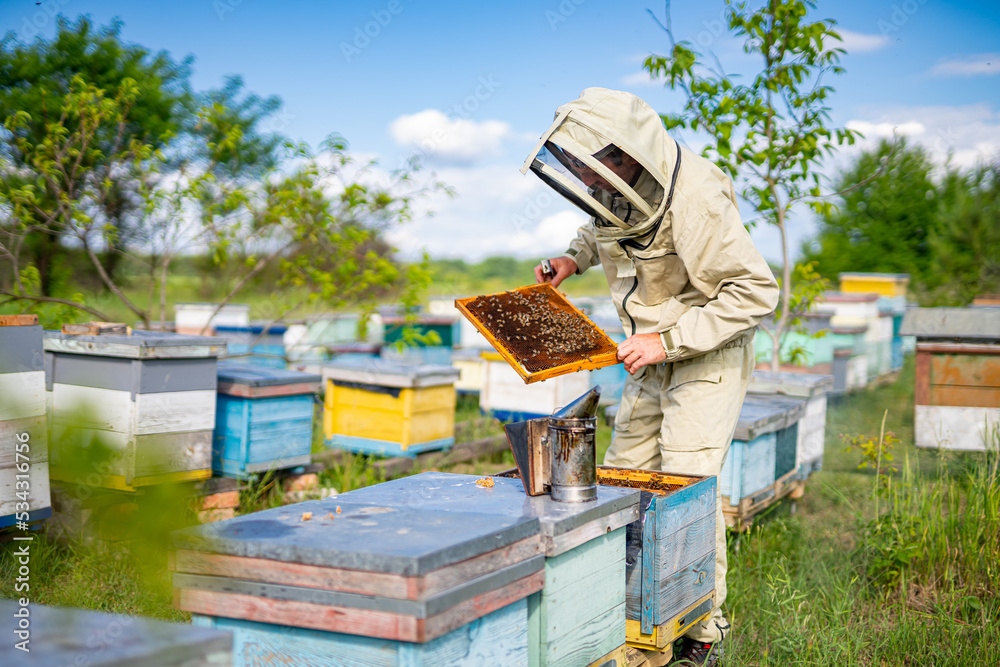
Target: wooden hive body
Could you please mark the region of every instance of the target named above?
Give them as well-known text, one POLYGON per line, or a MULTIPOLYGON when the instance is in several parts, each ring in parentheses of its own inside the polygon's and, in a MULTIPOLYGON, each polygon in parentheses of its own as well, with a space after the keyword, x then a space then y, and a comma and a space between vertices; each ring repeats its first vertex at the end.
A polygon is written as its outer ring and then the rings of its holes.
POLYGON ((37 325, 36 316, 3 316, 0 320, 0 531, 15 526, 20 519, 34 525, 52 514, 49 487, 49 459, 46 414, 45 377, 41 327, 37 325))
POLYGON ((526 497, 521 481, 513 477, 493 477, 493 487, 481 487, 474 476, 429 472, 349 492, 340 497, 346 501, 394 507, 402 506, 436 511, 471 512, 499 516, 531 516, 539 521, 545 557, 545 588, 528 598, 528 646, 532 665, 589 665, 623 645, 625 633, 625 526, 637 519, 639 492, 631 489, 599 486, 597 501, 585 503, 557 503, 547 495, 526 497))
POLYGON ((455 382, 459 374, 458 370, 450 366, 399 363, 378 359, 371 360, 353 359, 324 365, 323 375, 327 378, 324 417, 324 433, 327 446, 360 452, 392 456, 416 456, 419 452, 447 449, 454 443, 454 414, 456 402, 455 382))
POLYGON ((51 405, 51 434, 61 445, 53 454, 53 478, 124 490, 170 481, 193 480, 210 478, 212 435, 215 424, 217 355, 225 348, 214 338, 135 330, 131 335, 75 336, 47 331, 44 338, 47 388, 51 405))
POLYGON ((501 421, 521 421, 550 415, 590 389, 589 373, 578 372, 562 375, 526 385, 520 376, 498 352, 483 352, 485 362, 483 388, 480 394, 480 409, 501 421))
POLYGON ((907 311, 900 333, 916 336, 915 403, 915 444, 919 447, 974 451, 997 447, 996 434, 1000 428, 1000 308, 920 308, 907 311))
POLYGON ((294 371, 239 364, 219 364, 216 418, 212 457, 213 470, 220 475, 243 477, 266 471, 306 465, 310 462, 313 432, 314 396, 320 385, 320 375, 294 371))
POLYGON ((342 667, 346 665, 363 665, 367 667, 480 667, 486 665, 506 665, 528 667, 527 599, 521 599, 426 643, 402 642, 289 626, 194 614, 192 620, 195 625, 232 631, 234 640, 233 667, 263 667, 274 664, 307 665, 311 667, 342 667))
POLYGON ((629 644, 636 647, 663 650, 692 623, 706 616, 713 608, 715 585, 715 530, 717 495, 716 478, 598 466, 598 487, 611 486, 641 490, 640 519, 626 528, 626 636, 629 644))
POLYGON ((174 533, 172 563, 176 605, 193 613, 376 638, 397 642, 426 643, 542 589, 544 560, 537 519, 349 503, 345 497, 276 508, 174 533))
POLYGON ((796 398, 767 394, 749 394, 744 401, 734 437, 720 475, 720 492, 724 499, 724 504, 735 506, 743 499, 765 491, 777 481, 776 471, 780 470, 783 476, 796 470, 795 460, 798 444, 798 424, 805 411, 805 400, 796 398))
MULTIPOLYGON (((805 412, 798 424, 797 439, 796 466, 801 477, 805 477, 821 468, 825 444, 825 436, 827 396, 833 387, 834 380, 832 376, 800 373, 773 373, 766 371, 754 371, 748 391, 752 394, 778 394, 806 400, 805 412)), ((781 476, 776 468, 776 478, 781 476)))
POLYGON ((287 329, 285 325, 264 325, 251 323, 244 326, 230 325, 219 325, 215 327, 216 336, 224 338, 227 346, 226 357, 238 363, 273 368, 286 368, 286 353, 283 337, 287 329))
POLYGON ((15 600, 0 600, 0 613, 4 619, 0 626, 11 639, 0 646, 0 665, 87 665, 95 667, 131 667, 150 665, 161 667, 218 667, 231 664, 233 641, 231 633, 180 623, 171 623, 135 616, 120 615, 80 609, 53 607, 31 603, 30 608, 30 654, 15 648, 14 632, 18 620, 14 615, 19 609, 15 600))

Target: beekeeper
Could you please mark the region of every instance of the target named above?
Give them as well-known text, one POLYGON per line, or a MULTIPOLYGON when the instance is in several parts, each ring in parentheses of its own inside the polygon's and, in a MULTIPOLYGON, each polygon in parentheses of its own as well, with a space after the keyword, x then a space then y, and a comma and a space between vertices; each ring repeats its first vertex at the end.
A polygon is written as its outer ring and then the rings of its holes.
MULTIPOLYGON (((558 108, 555 119, 523 166, 591 216, 561 257, 549 259, 554 275, 535 269, 536 279, 557 285, 569 276, 601 263, 627 338, 617 349, 628 373, 605 465, 718 476, 728 451, 754 364, 753 336, 756 325, 776 308, 779 293, 775 278, 742 224, 731 180, 711 162, 682 147, 669 136, 656 112, 633 94, 600 88, 588 88, 575 100, 558 108)), ((729 625, 717 606, 708 620, 691 627, 678 656, 700 664, 716 664, 729 625)), ((726 598, 726 537, 720 497, 717 509, 716 544, 716 605, 726 598)))

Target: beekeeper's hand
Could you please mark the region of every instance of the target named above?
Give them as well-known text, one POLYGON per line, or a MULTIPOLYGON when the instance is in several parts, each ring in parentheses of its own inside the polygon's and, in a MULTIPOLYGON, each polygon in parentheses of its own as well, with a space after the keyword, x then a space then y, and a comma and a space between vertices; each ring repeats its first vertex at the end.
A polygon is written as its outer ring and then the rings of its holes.
POLYGON ((624 362, 625 370, 632 375, 639 369, 647 365, 660 363, 666 360, 666 353, 658 333, 649 333, 645 334, 634 334, 618 345, 617 358, 624 362))
POLYGON ((534 270, 536 279, 536 283, 550 282, 553 287, 558 287, 561 282, 567 277, 576 273, 578 268, 575 261, 567 257, 557 257, 549 260, 555 276, 543 276, 543 271, 542 264, 537 265, 534 270))

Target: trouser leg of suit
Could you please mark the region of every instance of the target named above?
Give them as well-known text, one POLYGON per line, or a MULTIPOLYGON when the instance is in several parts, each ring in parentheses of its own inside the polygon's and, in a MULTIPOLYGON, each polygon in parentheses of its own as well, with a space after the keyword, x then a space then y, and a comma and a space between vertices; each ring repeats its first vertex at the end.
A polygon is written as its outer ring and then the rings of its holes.
MULTIPOLYGON (((693 359, 645 367, 627 380, 616 421, 613 441, 603 464, 629 468, 656 469, 683 474, 704 475, 719 475, 730 445, 754 364, 753 344, 717 350, 693 359)), ((729 626, 720 609, 727 595, 726 577, 727 565, 726 531, 722 510, 721 495, 716 495, 716 606, 708 620, 691 627, 686 636, 705 642, 719 641, 729 626)))

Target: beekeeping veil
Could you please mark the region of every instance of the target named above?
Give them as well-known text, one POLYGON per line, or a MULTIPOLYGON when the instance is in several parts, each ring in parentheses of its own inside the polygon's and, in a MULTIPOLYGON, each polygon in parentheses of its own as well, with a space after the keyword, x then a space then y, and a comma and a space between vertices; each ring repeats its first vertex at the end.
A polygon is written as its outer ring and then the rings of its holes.
POLYGON ((654 234, 667 210, 680 161, 680 149, 668 135, 658 114, 643 101, 629 93, 601 88, 587 88, 577 100, 557 108, 554 122, 543 135, 521 169, 524 174, 530 169, 547 184, 588 214, 596 218, 595 233, 598 243, 615 264, 618 277, 635 276, 635 268, 622 245, 654 234), (634 168, 628 157, 639 166, 626 182, 622 177, 634 168))

